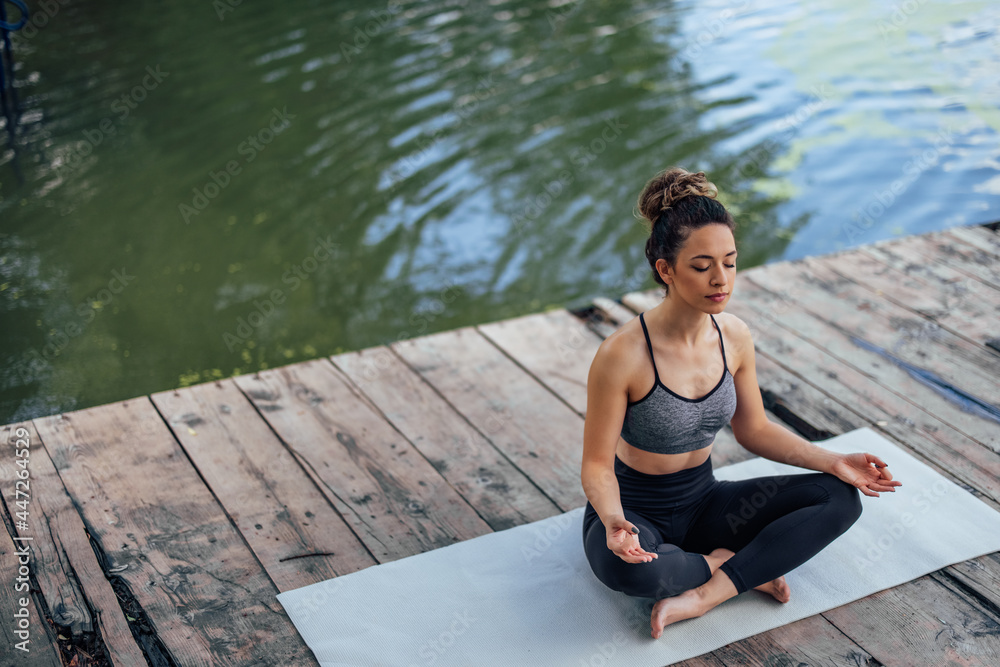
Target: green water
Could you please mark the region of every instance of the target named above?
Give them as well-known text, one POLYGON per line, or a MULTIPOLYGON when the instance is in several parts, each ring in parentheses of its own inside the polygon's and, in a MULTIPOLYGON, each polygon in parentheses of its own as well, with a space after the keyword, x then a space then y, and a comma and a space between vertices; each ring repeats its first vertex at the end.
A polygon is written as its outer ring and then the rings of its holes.
POLYGON ((611 297, 654 286, 642 252, 647 231, 632 213, 645 180, 669 164, 707 172, 737 219, 740 268, 833 251, 898 235, 995 220, 1000 191, 997 132, 1000 127, 1000 8, 988 2, 676 2, 409 2, 405 3, 208 1, 113 3, 55 0, 35 11, 33 29, 13 35, 21 113, 12 145, 4 123, 0 156, 0 423, 77 409, 190 384, 556 307, 579 308, 598 295, 611 297))

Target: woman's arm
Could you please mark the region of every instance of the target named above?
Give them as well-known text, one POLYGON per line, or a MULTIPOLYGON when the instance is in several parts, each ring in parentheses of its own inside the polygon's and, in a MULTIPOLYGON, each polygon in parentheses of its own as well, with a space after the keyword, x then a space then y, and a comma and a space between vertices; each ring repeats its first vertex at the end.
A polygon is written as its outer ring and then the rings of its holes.
POLYGON ((620 434, 627 402, 627 379, 624 374, 623 353, 619 340, 613 336, 602 342, 590 367, 587 384, 587 407, 585 419, 581 481, 584 492, 606 527, 616 518, 624 519, 624 515, 620 500, 620 490, 614 470, 614 460, 617 442, 620 434))
POLYGON ((875 455, 865 452, 840 454, 815 445, 780 425, 770 421, 765 413, 756 376, 754 347, 749 329, 742 320, 732 315, 729 331, 734 334, 737 348, 734 352, 739 364, 734 380, 737 394, 737 409, 731 421, 731 426, 737 441, 750 452, 774 461, 831 474, 854 486, 867 496, 878 497, 880 492, 892 492, 902 483, 894 480, 884 461, 875 455))
POLYGON ((628 342, 613 333, 599 348, 592 363, 588 379, 588 398, 584 434, 584 448, 581 472, 581 482, 585 493, 604 526, 608 548, 628 563, 650 562, 659 555, 643 550, 638 539, 638 528, 626 519, 620 500, 620 490, 614 470, 614 457, 627 403, 627 351, 622 347, 628 342))

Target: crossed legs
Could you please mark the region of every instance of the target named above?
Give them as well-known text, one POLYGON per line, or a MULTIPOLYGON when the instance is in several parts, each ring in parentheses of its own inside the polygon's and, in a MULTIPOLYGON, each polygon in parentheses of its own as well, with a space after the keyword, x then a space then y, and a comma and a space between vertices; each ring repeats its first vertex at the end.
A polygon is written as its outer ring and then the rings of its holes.
POLYGON ((808 560, 849 528, 861 514, 860 491, 830 474, 818 472, 717 482, 692 514, 669 526, 676 542, 665 542, 663 532, 640 512, 624 509, 626 518, 640 529, 639 540, 643 548, 659 555, 647 563, 626 563, 607 549, 605 529, 599 520, 591 524, 584 536, 584 548, 594 573, 606 586, 630 595, 657 599, 651 618, 652 634, 658 638, 667 624, 701 615, 725 600, 753 588, 769 594, 784 603, 791 596, 783 575, 808 560))

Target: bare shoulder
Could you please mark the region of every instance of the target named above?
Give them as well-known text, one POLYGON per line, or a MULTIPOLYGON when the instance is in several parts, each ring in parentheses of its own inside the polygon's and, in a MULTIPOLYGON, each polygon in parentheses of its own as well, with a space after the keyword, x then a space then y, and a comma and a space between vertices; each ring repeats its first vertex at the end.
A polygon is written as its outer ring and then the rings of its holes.
POLYGON ((727 361, 730 367, 730 371, 734 376, 745 362, 750 362, 754 348, 752 336, 749 326, 739 317, 731 313, 723 312, 715 317, 723 334, 726 351, 727 361))
POLYGON ((637 317, 627 322, 601 342, 591 365, 591 377, 604 381, 613 380, 621 385, 627 384, 631 374, 635 369, 640 356, 645 350, 645 344, 639 321, 637 317))

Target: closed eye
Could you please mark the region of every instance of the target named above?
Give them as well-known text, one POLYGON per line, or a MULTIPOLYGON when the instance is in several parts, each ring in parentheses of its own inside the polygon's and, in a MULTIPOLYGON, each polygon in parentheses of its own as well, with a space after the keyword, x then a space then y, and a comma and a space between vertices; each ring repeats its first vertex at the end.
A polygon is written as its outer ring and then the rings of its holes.
MULTIPOLYGON (((691 267, 694 268, 696 271, 703 272, 708 270, 707 266, 706 268, 691 267)), ((725 267, 730 268, 735 268, 735 265, 732 265, 724 264, 725 267)))

